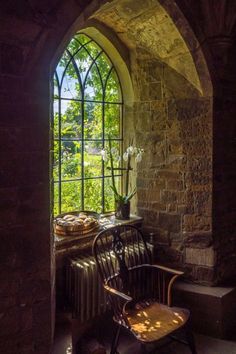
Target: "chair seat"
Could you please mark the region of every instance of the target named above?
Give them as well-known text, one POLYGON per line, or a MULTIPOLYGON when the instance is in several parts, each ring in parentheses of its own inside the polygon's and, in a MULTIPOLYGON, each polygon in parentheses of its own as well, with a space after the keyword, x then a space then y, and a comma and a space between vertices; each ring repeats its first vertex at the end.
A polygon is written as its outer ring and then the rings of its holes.
POLYGON ((140 341, 145 342, 153 342, 158 340, 166 336, 176 330, 182 327, 187 321, 189 317, 189 311, 185 309, 174 307, 169 307, 165 305, 161 304, 157 302, 146 302, 144 303, 136 303, 135 307, 129 308, 125 308, 129 324, 133 333, 140 341))

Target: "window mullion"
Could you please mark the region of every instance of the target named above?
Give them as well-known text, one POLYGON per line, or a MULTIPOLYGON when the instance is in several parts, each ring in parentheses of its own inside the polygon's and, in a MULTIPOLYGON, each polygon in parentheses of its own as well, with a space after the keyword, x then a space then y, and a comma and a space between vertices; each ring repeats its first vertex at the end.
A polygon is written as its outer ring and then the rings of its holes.
POLYGON ((59 85, 58 88, 59 103, 58 112, 58 181, 59 179, 58 188, 58 200, 59 206, 58 211, 59 209, 59 215, 61 212, 62 192, 62 188, 61 184, 62 176, 61 177, 62 170, 61 172, 62 157, 61 155, 62 151, 61 144, 62 146, 61 133, 61 88, 59 85))
POLYGON ((81 91, 82 99, 81 108, 82 120, 81 135, 82 133, 81 146, 81 177, 82 175, 81 184, 81 206, 83 211, 84 209, 84 176, 84 147, 85 143, 84 138, 84 111, 85 113, 84 104, 84 86, 82 86, 82 93, 81 91))
MULTIPOLYGON (((103 94, 102 111, 102 133, 103 149, 105 146, 105 102, 104 104, 105 96, 105 89, 103 86, 103 94)), ((103 160, 102 162, 102 177, 103 175, 102 182, 102 213, 106 212, 105 211, 105 181, 104 177, 105 173, 105 165, 103 160)))

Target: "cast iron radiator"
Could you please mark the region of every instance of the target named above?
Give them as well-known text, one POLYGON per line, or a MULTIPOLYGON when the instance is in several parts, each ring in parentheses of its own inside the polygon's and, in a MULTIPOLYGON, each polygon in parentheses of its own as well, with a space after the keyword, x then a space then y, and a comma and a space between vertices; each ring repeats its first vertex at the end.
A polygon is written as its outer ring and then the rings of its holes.
MULTIPOLYGON (((73 318, 77 319, 82 323, 86 322, 103 313, 108 309, 107 298, 101 281, 99 276, 98 269, 93 256, 89 254, 71 258, 68 260, 68 264, 66 268, 66 291, 67 297, 73 318)), ((152 258, 153 255, 153 245, 147 244, 152 258)), ((114 262, 116 261, 114 254, 114 262)))

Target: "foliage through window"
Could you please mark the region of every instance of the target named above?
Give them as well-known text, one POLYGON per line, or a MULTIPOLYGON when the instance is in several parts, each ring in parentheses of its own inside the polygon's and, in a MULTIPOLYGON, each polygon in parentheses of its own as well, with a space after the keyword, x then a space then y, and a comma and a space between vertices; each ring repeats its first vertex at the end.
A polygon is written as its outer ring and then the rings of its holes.
MULTIPOLYGON (((108 146, 109 136, 113 146, 119 149, 122 154, 122 109, 123 105, 122 94, 118 76, 112 62, 102 48, 93 40, 83 33, 77 33, 70 42, 62 56, 57 66, 54 77, 54 103, 53 107, 54 153, 53 175, 54 181, 54 215, 74 210, 93 210, 99 212, 106 212, 114 210, 114 196, 110 188, 111 182, 111 173, 106 162, 101 159, 101 150, 108 146)), ((117 187, 121 189, 121 176, 117 169, 116 179, 117 187)))

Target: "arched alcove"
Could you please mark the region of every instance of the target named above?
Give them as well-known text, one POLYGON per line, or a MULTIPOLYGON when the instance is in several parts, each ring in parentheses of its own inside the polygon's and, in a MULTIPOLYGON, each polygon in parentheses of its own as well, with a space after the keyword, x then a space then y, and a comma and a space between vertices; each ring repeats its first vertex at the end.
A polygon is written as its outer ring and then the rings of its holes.
MULTIPOLYGON (((124 127, 126 144, 131 138, 146 149, 145 157, 133 181, 138 184, 138 192, 132 203, 133 210, 144 217, 144 228, 155 233, 155 239, 160 250, 159 259, 165 263, 184 267, 188 277, 200 282, 212 282, 214 277, 214 249, 210 247, 212 236, 212 223, 211 214, 212 192, 212 86, 206 63, 199 44, 187 22, 177 6, 170 10, 167 6, 163 7, 160 2, 154 0, 146 2, 128 0, 107 2, 97 10, 88 14, 88 22, 80 23, 75 21, 74 26, 85 27, 90 24, 104 35, 113 39, 113 44, 119 48, 120 44, 128 51, 127 59, 134 92, 132 104, 124 110, 124 127)), ((120 72, 121 80, 126 76, 120 72)))
POLYGON ((56 62, 74 30, 81 29, 102 45, 115 64, 124 92, 124 127, 126 144, 132 137, 139 146, 144 146, 146 151, 144 160, 136 173, 133 183, 137 180, 138 192, 132 203, 133 210, 144 218, 144 226, 146 230, 155 234, 155 241, 159 248, 159 259, 166 264, 174 264, 185 269, 187 277, 197 281, 210 283, 214 281, 214 251, 211 245, 212 235, 212 92, 210 76, 199 44, 186 20, 177 6, 168 13, 168 7, 164 8, 159 1, 151 0, 144 4, 142 1, 124 0, 104 3, 100 8, 89 7, 84 17, 78 16, 53 55, 51 70, 55 67, 56 62))
MULTIPOLYGON (((129 0, 123 1, 104 2, 104 6, 90 5, 84 14, 74 15, 72 8, 67 10, 70 16, 66 25, 59 29, 52 29, 51 35, 42 47, 42 64, 50 63, 50 78, 58 60, 69 40, 76 31, 83 29, 103 46, 112 58, 119 74, 124 92, 125 110, 125 128, 127 141, 132 136, 146 151, 145 158, 136 175, 138 188, 137 198, 133 200, 133 210, 144 217, 144 227, 155 234, 154 240, 159 249, 158 259, 162 262, 184 268, 188 277, 196 281, 212 283, 214 276, 214 252, 211 243, 212 222, 211 218, 212 188, 211 184, 212 164, 212 93, 211 82, 206 64, 198 42, 181 12, 176 6, 173 19, 157 0, 146 3, 129 0)), ((66 5, 60 12, 66 11, 66 5)), ((40 70, 45 71, 42 65, 40 70)))
POLYGON ((140 143, 146 145, 147 154, 141 169, 137 172, 139 193, 134 208, 144 216, 146 228, 155 232, 160 251, 158 255, 163 260, 173 261, 189 270, 190 278, 211 281, 214 267, 210 230, 211 218, 211 186, 205 178, 205 171, 211 172, 211 157, 208 164, 206 157, 211 155, 212 138, 211 111, 211 82, 200 46, 178 7, 172 2, 175 9, 174 15, 168 8, 165 12, 158 1, 65 1, 57 2, 53 0, 49 2, 23 1, 16 5, 11 2, 2 5, 5 18, 1 58, 1 90, 3 109, 2 119, 3 133, 3 153, 9 158, 3 163, 4 212, 8 221, 4 223, 3 250, 4 273, 8 279, 4 279, 3 288, 9 289, 9 298, 3 310, 6 322, 12 329, 1 334, 6 340, 5 353, 23 351, 47 352, 53 335, 55 280, 55 252, 49 212, 49 159, 50 83, 57 62, 72 35, 79 29, 92 27, 108 38, 119 52, 129 71, 134 94, 127 101, 126 115, 128 124, 127 128, 140 143), (125 26, 119 28, 119 16, 131 25, 140 18, 139 30, 131 33, 133 38, 126 38, 125 26), (164 39, 170 56, 151 51, 157 37, 160 45, 160 38, 164 39), (121 11, 120 15, 106 23, 104 14, 111 12, 114 6, 124 6, 128 11, 121 11), (171 56, 172 43, 180 45, 179 60, 175 62, 171 56), (200 210, 202 215, 210 218, 208 231, 197 227, 204 219, 198 217, 200 210), (172 209, 175 204, 173 189, 179 198, 178 211, 172 209), (168 27, 174 30, 173 43, 168 41, 168 27), (147 47, 143 36, 147 31, 152 41, 147 47), (137 6, 142 6, 136 15, 131 18, 137 6), (150 27, 142 28, 142 20, 144 25, 150 22, 150 27), (165 198, 163 209, 159 198, 165 198), (165 32, 159 37, 158 28, 165 32), (9 279, 14 281, 16 285, 8 284, 9 279), (193 152, 199 151, 200 159, 193 152), (202 140, 194 140, 199 134, 202 140), (199 211, 193 214, 192 207, 199 211), (180 173, 185 179, 179 180, 180 173), (179 189, 184 184, 185 191, 179 189), (190 65, 184 73, 186 64, 190 65), (154 99, 148 100, 149 94, 154 99), (136 42, 135 36, 141 41, 136 42))

